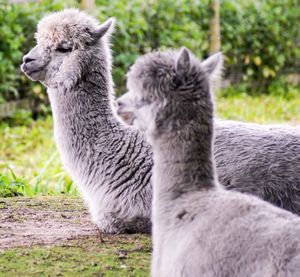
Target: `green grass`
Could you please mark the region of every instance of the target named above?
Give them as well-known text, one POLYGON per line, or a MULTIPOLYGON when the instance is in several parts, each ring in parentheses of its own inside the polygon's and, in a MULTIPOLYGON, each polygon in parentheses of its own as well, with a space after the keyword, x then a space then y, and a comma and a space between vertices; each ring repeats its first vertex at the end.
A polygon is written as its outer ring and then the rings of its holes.
POLYGON ((300 124, 300 115, 299 111, 300 103, 300 91, 295 91, 285 95, 266 95, 250 96, 246 94, 230 95, 223 97, 219 96, 216 100, 217 110, 217 115, 221 118, 242 121, 268 124, 271 123, 288 123, 293 125, 300 124))
POLYGON ((13 172, 11 172, 12 178, 11 180, 8 176, 2 175, 0 175, 0 196, 2 197, 6 197, 23 196, 24 194, 24 189, 26 185, 26 183, 23 179, 19 178, 16 177, 13 172))
POLYGON ((1 139, 0 150, 0 176, 5 176, 5 182, 0 183, 1 187, 8 186, 16 182, 22 183, 23 191, 23 195, 30 196, 41 194, 49 194, 53 195, 62 193, 76 195, 77 191, 70 178, 66 173, 60 161, 53 137, 53 125, 51 116, 45 119, 27 122, 27 125, 12 126, 2 123, 0 126, 0 135, 1 139))
MULTIPOLYGON (((14 196, 16 192, 28 196, 43 194, 55 195, 63 193, 69 195, 77 195, 78 193, 75 186, 63 168, 53 138, 53 125, 51 116, 45 119, 34 121, 27 120, 25 125, 12 126, 6 123, 0 124, 0 136, 1 140, 0 149, 0 177, 0 196, 14 196)), ((294 90, 289 93, 284 95, 265 95, 251 96, 241 93, 239 94, 226 92, 226 97, 224 92, 216 97, 217 107, 217 116, 221 118, 228 119, 261 123, 289 123, 295 125, 300 123, 300 115, 299 111, 300 101, 300 90, 294 90)))
POLYGON ((6 250, 0 253, 0 277, 25 276, 83 276, 149 276, 150 259, 151 251, 150 238, 145 235, 125 235, 123 236, 117 236, 109 238, 105 238, 105 243, 101 242, 95 238, 89 238, 82 240, 70 242, 68 245, 48 247, 15 248, 6 250))

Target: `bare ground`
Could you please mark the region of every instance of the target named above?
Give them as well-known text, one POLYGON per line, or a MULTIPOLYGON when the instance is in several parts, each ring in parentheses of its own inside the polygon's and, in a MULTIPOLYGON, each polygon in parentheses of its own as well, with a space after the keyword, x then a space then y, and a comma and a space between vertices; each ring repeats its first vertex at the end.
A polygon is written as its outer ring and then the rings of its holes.
POLYGON ((129 235, 100 235, 95 225, 91 223, 87 210, 79 198, 61 197, 43 197, 27 198, 23 197, 9 198, 0 198, 0 277, 27 276, 31 277, 50 276, 78 276, 83 277, 98 276, 132 276, 145 277, 149 275, 151 248, 151 241, 148 235, 135 234, 129 235))
POLYGON ((71 240, 94 236, 99 236, 97 229, 90 219, 89 215, 80 198, 60 197, 40 197, 32 198, 16 197, 14 198, 0 198, 0 249, 4 249, 14 247, 40 245, 58 245, 71 240))

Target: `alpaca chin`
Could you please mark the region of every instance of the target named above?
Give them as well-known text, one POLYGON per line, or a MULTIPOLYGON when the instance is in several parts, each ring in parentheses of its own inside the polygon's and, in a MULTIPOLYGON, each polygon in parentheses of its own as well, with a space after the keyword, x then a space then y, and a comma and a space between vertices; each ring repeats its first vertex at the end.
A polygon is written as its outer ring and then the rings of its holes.
POLYGON ((61 90, 62 88, 65 91, 72 91, 75 87, 77 83, 77 78, 75 78, 72 76, 67 76, 69 77, 61 78, 62 80, 58 82, 57 89, 61 90))

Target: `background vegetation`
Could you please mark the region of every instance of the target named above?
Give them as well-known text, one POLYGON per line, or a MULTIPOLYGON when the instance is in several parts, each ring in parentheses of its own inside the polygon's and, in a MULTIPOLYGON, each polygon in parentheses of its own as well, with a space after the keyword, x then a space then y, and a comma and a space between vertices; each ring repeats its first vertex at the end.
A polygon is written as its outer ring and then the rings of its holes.
MULTIPOLYGON (((222 50, 226 57, 225 64, 226 68, 225 73, 226 84, 230 86, 220 92, 217 97, 219 117, 263 123, 288 121, 297 125, 300 121, 298 110, 300 102, 299 76, 300 60, 300 38, 299 23, 300 5, 299 0, 221 0, 220 4, 221 38, 222 50)), ((51 1, 46 0, 13 4, 3 0, 0 5, 0 116, 2 107, 14 100, 29 98, 34 117, 39 119, 33 121, 31 113, 17 109, 11 118, 0 119, 0 196, 48 194, 78 194, 72 182, 63 169, 58 156, 52 136, 52 118, 45 90, 40 84, 29 81, 19 70, 22 57, 34 44, 34 34, 37 22, 44 14, 68 7, 79 7, 79 3, 73 0, 61 1, 51 1)), ((114 61, 113 75, 118 96, 125 90, 125 73, 138 56, 154 49, 176 48, 185 45, 199 57, 207 57, 209 52, 209 25, 212 14, 209 0, 130 0, 96 0, 91 13, 102 21, 113 15, 117 20, 117 26, 112 42, 114 61)))
MULTIPOLYGON (((299 71, 300 63, 300 38, 299 23, 300 6, 299 0, 246 0, 222 0, 221 5, 221 24, 222 50, 226 57, 226 76, 234 83, 242 83, 250 88, 251 93, 258 92, 267 92, 270 85, 274 91, 274 83, 286 84, 287 75, 299 71)), ((209 0, 130 0, 96 0, 96 8, 91 12, 102 22, 112 15, 117 19, 117 29, 113 37, 114 67, 114 80, 119 93, 124 90, 125 74, 130 66, 138 56, 154 49, 162 48, 177 48, 184 45, 194 52, 198 57, 207 57, 209 47, 209 22, 211 15, 209 7, 209 0)), ((45 95, 40 86, 29 81, 19 70, 22 55, 30 49, 35 42, 33 37, 37 23, 44 14, 67 7, 79 7, 77 1, 46 1, 12 4, 4 1, 0 5, 0 21, 6 23, 0 25, 0 101, 27 96, 44 99, 45 95)))

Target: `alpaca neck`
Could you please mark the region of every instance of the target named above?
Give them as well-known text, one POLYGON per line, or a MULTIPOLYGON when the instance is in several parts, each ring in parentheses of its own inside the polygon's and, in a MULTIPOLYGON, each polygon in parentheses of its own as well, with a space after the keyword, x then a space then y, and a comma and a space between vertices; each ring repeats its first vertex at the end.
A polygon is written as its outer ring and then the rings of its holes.
MULTIPOLYGON (((213 133, 212 121, 206 124, 199 124, 192 134, 182 134, 182 131, 169 134, 165 136, 163 135, 153 143, 154 161, 154 185, 156 193, 160 194, 167 193, 172 198, 177 198, 186 192, 197 191, 205 189, 210 189, 216 187, 215 176, 215 170, 212 147, 213 133)), ((181 130, 188 130, 186 125, 182 126, 181 130)))
POLYGON ((103 70, 100 72, 91 68, 90 72, 86 77, 79 81, 74 89, 68 91, 63 88, 64 87, 48 91, 53 112, 55 124, 59 124, 60 126, 68 129, 72 126, 76 126, 80 129, 72 129, 74 136, 76 132, 83 134, 85 132, 89 132, 89 140, 84 139, 83 143, 88 142, 93 139, 99 138, 103 132, 109 131, 107 126, 114 127, 119 123, 116 119, 113 111, 112 94, 112 85, 109 76, 104 76, 109 74, 103 70), (100 130, 102 132, 97 134, 100 130))
POLYGON ((95 67, 91 64, 89 68, 90 72, 80 80, 73 91, 65 91, 64 89, 48 90, 53 113, 55 137, 61 159, 66 169, 80 189, 90 206, 93 219, 97 221, 101 211, 112 212, 121 217, 139 216, 147 218, 148 223, 151 201, 150 197, 152 188, 150 183, 152 164, 152 158, 150 146, 146 143, 140 133, 124 124, 116 117, 112 107, 112 85, 110 73, 110 66, 95 60, 95 67), (113 201, 120 198, 120 201, 113 201))
POLYGON ((118 131, 121 127, 120 123, 116 118, 112 106, 112 84, 109 65, 102 60, 95 58, 89 67, 89 72, 83 76, 71 90, 66 90, 63 86, 56 89, 48 89, 48 92, 53 112, 55 136, 60 153, 64 164, 71 174, 81 176, 72 176, 77 180, 82 180, 81 171, 91 167, 90 162, 93 161, 93 156, 97 155, 97 159, 100 160, 108 141, 116 141, 118 131))

